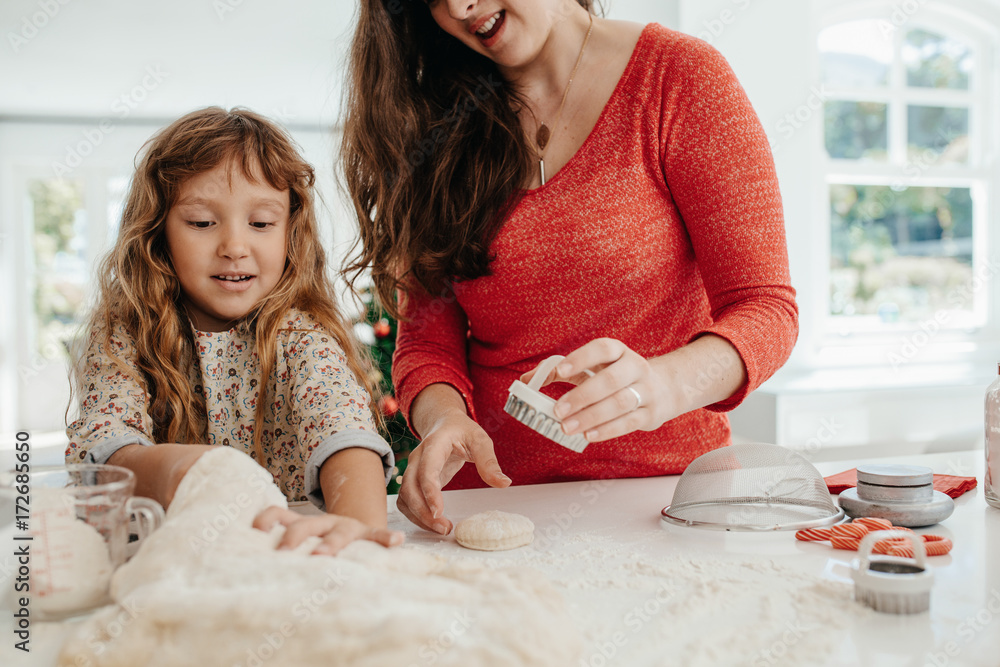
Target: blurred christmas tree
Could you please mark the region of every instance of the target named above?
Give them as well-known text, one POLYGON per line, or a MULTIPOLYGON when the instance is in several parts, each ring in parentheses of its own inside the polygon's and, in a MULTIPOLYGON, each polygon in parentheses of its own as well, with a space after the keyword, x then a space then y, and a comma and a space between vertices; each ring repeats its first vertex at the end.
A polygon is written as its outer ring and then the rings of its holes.
POLYGON ((395 397, 391 379, 392 360, 397 332, 397 322, 382 310, 371 291, 367 289, 362 291, 362 302, 365 310, 355 321, 355 331, 362 345, 366 346, 375 365, 376 377, 372 378, 372 383, 378 387, 382 395, 378 402, 378 406, 384 418, 384 428, 381 434, 391 446, 396 460, 396 468, 387 489, 390 494, 397 493, 406 467, 408 454, 416 447, 419 441, 409 430, 395 397))

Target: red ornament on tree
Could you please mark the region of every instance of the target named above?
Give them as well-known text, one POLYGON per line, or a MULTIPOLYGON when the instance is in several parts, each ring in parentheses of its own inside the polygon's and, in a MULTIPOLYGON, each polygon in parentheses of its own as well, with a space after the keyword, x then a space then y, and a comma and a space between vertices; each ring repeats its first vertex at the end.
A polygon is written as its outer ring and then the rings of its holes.
POLYGON ((379 339, 383 339, 389 336, 391 332, 390 326, 387 320, 381 319, 373 325, 374 335, 379 339))
POLYGON ((392 396, 382 396, 379 402, 379 407, 383 415, 388 418, 395 416, 399 411, 399 406, 397 400, 392 396))

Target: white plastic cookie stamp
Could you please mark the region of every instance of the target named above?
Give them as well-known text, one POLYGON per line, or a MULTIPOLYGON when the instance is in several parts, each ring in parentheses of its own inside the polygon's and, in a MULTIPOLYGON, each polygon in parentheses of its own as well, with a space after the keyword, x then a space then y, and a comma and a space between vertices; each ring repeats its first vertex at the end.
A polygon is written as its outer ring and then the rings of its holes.
MULTIPOLYGON (((583 451, 589 443, 581 433, 569 435, 563 432, 560 421, 554 414, 555 400, 539 391, 542 384, 555 367, 565 358, 560 355, 555 355, 546 359, 538 365, 537 370, 528 384, 515 380, 509 388, 509 394, 504 410, 514 418, 542 435, 567 448, 579 453, 583 451)), ((583 372, 593 377, 593 372, 588 369, 583 372)))
POLYGON ((486 551, 496 551, 513 549, 528 545, 533 541, 534 525, 530 519, 522 515, 493 510, 472 515, 458 523, 455 530, 455 536, 458 543, 465 548, 486 551))

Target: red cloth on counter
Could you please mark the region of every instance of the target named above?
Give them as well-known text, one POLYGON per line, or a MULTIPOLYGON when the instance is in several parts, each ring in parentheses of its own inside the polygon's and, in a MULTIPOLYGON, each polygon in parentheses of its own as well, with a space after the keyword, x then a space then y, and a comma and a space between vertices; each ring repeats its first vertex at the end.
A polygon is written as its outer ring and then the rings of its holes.
MULTIPOLYGON (((964 477, 940 474, 934 473, 933 478, 933 488, 938 491, 951 497, 956 498, 973 489, 977 486, 977 479, 973 477, 964 477)), ((824 479, 831 493, 838 494, 849 488, 857 487, 857 472, 856 468, 826 477, 824 479)))
MULTIPOLYGON (((698 455, 731 443, 728 412, 785 363, 797 337, 797 308, 789 276, 781 198, 767 137, 746 95, 725 59, 707 43, 652 23, 644 29, 621 79, 589 136, 569 162, 544 185, 525 193, 493 241, 491 275, 460 283, 440 294, 410 293, 399 329, 392 376, 401 408, 408 419, 412 400, 430 383, 449 383, 464 397, 468 411, 493 440, 500 467, 517 484, 678 474, 698 455), (661 356, 710 332, 734 344, 746 367, 749 381, 728 400, 679 416, 653 432, 638 431, 573 452, 532 431, 503 412, 510 383, 552 354, 564 355, 601 336, 618 339, 645 358, 661 356)), ((473 466, 467 464, 446 488, 484 487, 473 466)), ((572 385, 556 382, 542 390, 555 398, 572 385)), ((706 364, 703 381, 708 382, 721 370, 706 364)), ((698 385, 683 390, 699 393, 698 385)))

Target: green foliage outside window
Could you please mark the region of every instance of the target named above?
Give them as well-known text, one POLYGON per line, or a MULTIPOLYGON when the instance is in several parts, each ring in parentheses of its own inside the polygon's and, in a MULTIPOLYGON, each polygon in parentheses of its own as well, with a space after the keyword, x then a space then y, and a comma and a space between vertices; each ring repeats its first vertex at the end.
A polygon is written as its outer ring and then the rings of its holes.
POLYGON ((86 297, 85 221, 83 207, 83 192, 81 183, 60 180, 30 182, 28 191, 33 218, 33 242, 35 269, 35 288, 33 296, 37 335, 37 352, 46 358, 54 358, 64 353, 62 344, 75 335, 86 297))
POLYGON ((911 187, 897 191, 887 186, 833 185, 831 189, 831 315, 878 315, 885 320, 919 321, 939 311, 958 308, 970 309, 972 304, 957 304, 947 298, 955 288, 968 282, 972 276, 972 200, 969 188, 911 187))
POLYGON ((903 46, 903 57, 907 70, 907 82, 908 86, 967 90, 969 86, 969 72, 972 66, 972 53, 965 45, 956 40, 923 29, 914 29, 907 32, 903 46))

